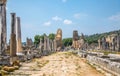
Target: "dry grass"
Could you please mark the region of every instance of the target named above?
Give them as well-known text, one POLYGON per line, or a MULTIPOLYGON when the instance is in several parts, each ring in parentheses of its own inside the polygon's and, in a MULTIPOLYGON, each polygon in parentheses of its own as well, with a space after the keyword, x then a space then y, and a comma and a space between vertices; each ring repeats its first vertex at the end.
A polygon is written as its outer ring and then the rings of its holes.
POLYGON ((46 65, 48 62, 49 64, 49 60, 43 60, 41 61, 37 61, 37 66, 41 68, 42 67, 46 65))

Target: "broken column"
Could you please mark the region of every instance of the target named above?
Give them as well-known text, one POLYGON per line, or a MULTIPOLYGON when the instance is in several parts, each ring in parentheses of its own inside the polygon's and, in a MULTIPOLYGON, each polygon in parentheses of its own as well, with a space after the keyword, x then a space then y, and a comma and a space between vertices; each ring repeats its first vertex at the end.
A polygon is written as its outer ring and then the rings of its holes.
POLYGON ((51 49, 50 44, 50 40, 51 39, 47 38, 47 49, 50 53, 51 49))
POLYGON ((53 42, 50 38, 50 50, 52 53, 53 49, 53 42))
POLYGON ((31 38, 27 38, 26 41, 26 45, 29 49, 30 48, 33 46, 33 42, 31 38))
POLYGON ((59 51, 62 49, 62 31, 63 30, 59 29, 58 28, 57 33, 55 37, 56 45, 56 50, 59 51))
POLYGON ((98 42, 98 48, 101 49, 101 44, 102 46, 101 42, 101 39, 99 39, 98 42))
POLYGON ((77 44, 79 49, 83 49, 82 50, 86 48, 85 45, 85 41, 83 33, 82 32, 79 40, 78 39, 78 44, 77 44))
POLYGON ((16 23, 16 14, 15 13, 11 13, 11 32, 10 45, 10 56, 12 57, 16 56, 16 25, 15 27, 16 23))
POLYGON ((57 50, 57 44, 55 38, 53 41, 53 51, 56 52, 57 50))
POLYGON ((6 46, 7 46, 6 43, 6 32, 7 34, 6 29, 6 2, 8 1, 4 0, 0 0, 0 55, 4 55, 5 54, 6 46))
POLYGON ((118 34, 117 39, 117 51, 120 51, 120 36, 118 34))
POLYGON ((104 36, 102 39, 102 49, 105 50, 106 50, 106 38, 104 36))
POLYGON ((48 36, 44 35, 44 51, 48 50, 47 49, 47 37, 48 36))
POLYGON ((40 37, 39 47, 37 47, 41 50, 39 51, 43 51, 43 43, 41 38, 40 37))
POLYGON ((17 47, 17 55, 22 54, 22 49, 21 36, 21 30, 20 17, 17 17, 16 20, 16 35, 17 47))
POLYGON ((78 38, 79 40, 78 32, 79 31, 75 30, 73 32, 73 41, 72 45, 74 49, 78 49, 79 45, 78 47, 78 38))

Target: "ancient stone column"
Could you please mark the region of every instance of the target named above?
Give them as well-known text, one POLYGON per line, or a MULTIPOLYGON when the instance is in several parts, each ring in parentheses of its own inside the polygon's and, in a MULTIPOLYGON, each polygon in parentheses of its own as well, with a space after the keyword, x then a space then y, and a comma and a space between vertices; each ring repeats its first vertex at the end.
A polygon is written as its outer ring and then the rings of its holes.
POLYGON ((16 14, 15 13, 11 13, 11 32, 10 45, 10 56, 12 57, 16 56, 16 25, 15 27, 16 23, 16 14))
POLYGON ((48 36, 44 35, 44 49, 46 52, 47 48, 47 37, 48 36))
POLYGON ((78 32, 79 31, 75 30, 73 32, 73 43, 72 44, 73 48, 77 49, 79 47, 78 42, 79 37, 78 36, 78 32))
POLYGON ((84 46, 85 42, 85 41, 83 33, 82 32, 79 40, 77 40, 78 42, 77 46, 80 46, 76 48, 82 49, 86 48, 84 47, 85 45, 84 46))
POLYGON ((57 44, 55 39, 54 38, 53 45, 53 51, 55 52, 57 49, 57 44))
POLYGON ((99 39, 98 42, 98 48, 101 49, 101 39, 99 39))
POLYGON ((56 37, 55 35, 56 45, 57 51, 60 51, 62 48, 62 31, 63 30, 59 29, 57 31, 56 37))
POLYGON ((41 52, 43 50, 42 47, 43 46, 42 39, 40 37, 39 47, 38 47, 40 50, 41 52))
POLYGON ((117 49, 118 47, 117 51, 120 51, 120 36, 118 34, 117 39, 117 49))
POLYGON ((16 20, 16 35, 17 47, 17 54, 22 54, 22 50, 24 49, 22 49, 21 36, 21 30, 20 17, 17 17, 16 20))
POLYGON ((53 42, 54 41, 50 40, 50 50, 53 51, 53 42))
POLYGON ((29 49, 30 48, 33 46, 33 42, 31 38, 26 38, 26 45, 29 49))
POLYGON ((102 49, 105 50, 106 48, 106 38, 104 36, 102 39, 102 49))
POLYGON ((112 50, 115 51, 115 38, 113 38, 112 46, 112 50))
POLYGON ((49 38, 47 38, 47 51, 51 51, 50 42, 49 38))
POLYGON ((54 51, 54 43, 51 39, 51 50, 54 51))
POLYGON ((0 0, 0 55, 4 55, 5 53, 6 47, 7 49, 6 40, 6 35, 7 37, 6 32, 7 34, 6 27, 6 2, 8 1, 4 0, 0 0))

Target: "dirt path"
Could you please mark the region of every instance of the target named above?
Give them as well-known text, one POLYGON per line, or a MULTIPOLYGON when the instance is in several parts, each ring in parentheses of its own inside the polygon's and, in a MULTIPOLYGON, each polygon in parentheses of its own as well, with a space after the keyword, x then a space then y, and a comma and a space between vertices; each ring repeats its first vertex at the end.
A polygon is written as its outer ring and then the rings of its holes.
POLYGON ((46 56, 42 58, 38 59, 34 59, 32 62, 28 63, 24 63, 21 65, 23 65, 20 69, 15 71, 14 73, 13 71, 14 76, 20 74, 24 76, 26 75, 27 76, 104 76, 99 72, 98 72, 93 68, 89 65, 87 64, 85 60, 78 57, 69 52, 58 52, 60 53, 53 54, 49 56, 46 56))

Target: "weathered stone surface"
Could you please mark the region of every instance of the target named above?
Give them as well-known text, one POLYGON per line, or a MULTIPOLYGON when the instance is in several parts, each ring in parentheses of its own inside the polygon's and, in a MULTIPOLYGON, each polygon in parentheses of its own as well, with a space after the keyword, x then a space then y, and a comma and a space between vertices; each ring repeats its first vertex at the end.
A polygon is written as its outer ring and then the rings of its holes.
POLYGON ((78 32, 79 31, 75 30, 73 32, 73 40, 72 47, 75 49, 79 49, 84 50, 82 49, 87 49, 88 45, 89 44, 85 43, 84 35, 81 33, 81 35, 79 39, 78 32))
POLYGON ((44 35, 44 50, 47 50, 47 37, 48 36, 44 35))
POLYGON ((15 34, 11 34, 10 47, 10 56, 16 56, 16 35, 15 34))
POLYGON ((2 56, 4 57, 0 57, 0 65, 10 65, 10 57, 8 56, 2 56))
POLYGON ((102 37, 104 38, 98 40, 98 49, 107 50, 116 51, 120 51, 120 35, 116 34, 113 34, 106 37, 102 37))
POLYGON ((6 27, 7 27, 6 24, 6 0, 0 0, 0 55, 5 55, 5 50, 7 49, 6 40, 6 34, 7 36, 6 32, 7 34, 6 27))
POLYGON ((44 48, 43 43, 41 38, 40 40, 38 49, 39 47, 40 51, 43 51, 43 46, 44 48))
POLYGON ((15 30, 16 26, 15 27, 16 23, 16 17, 15 13, 11 13, 11 32, 10 45, 10 56, 12 57, 16 56, 16 28, 15 30))
POLYGON ((30 48, 31 47, 33 46, 33 42, 31 38, 27 38, 26 41, 26 46, 30 48))
POLYGON ((93 55, 87 55, 87 60, 91 63, 95 64, 106 70, 115 75, 118 76, 120 75, 120 63, 113 61, 112 61, 108 58, 103 58, 93 55))
POLYGON ((62 31, 63 30, 59 29, 58 28, 57 33, 55 37, 56 45, 56 50, 59 51, 62 49, 62 31))
POLYGON ((51 51, 51 47, 49 38, 45 35, 44 36, 44 46, 43 55, 48 55, 51 51))
POLYGON ((16 20, 16 25, 17 23, 16 27, 16 31, 17 29, 16 34, 17 46, 17 54, 20 55, 18 54, 23 52, 21 40, 21 30, 20 17, 17 17, 16 20))
POLYGON ((79 48, 78 41, 79 37, 78 36, 78 32, 79 31, 75 30, 73 32, 73 43, 72 44, 73 48, 78 49, 79 48))
POLYGON ((86 49, 87 49, 87 42, 85 45, 85 41, 83 33, 81 33, 80 39, 78 41, 79 49, 83 49, 81 50, 86 49))
POLYGON ((57 44, 55 38, 53 41, 53 50, 54 52, 57 51, 57 44))

